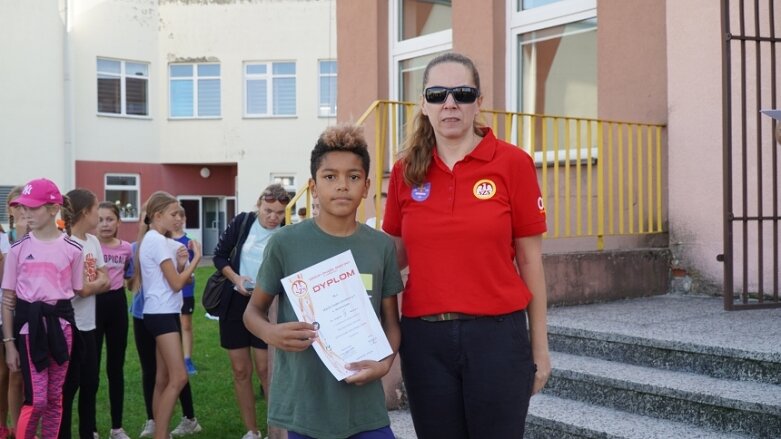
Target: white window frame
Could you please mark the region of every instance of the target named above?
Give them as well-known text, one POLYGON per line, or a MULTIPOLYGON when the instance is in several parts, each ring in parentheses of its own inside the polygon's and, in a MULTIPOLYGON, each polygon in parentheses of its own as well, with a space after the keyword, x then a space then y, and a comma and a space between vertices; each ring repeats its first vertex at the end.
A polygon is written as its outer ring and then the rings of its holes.
POLYGON ((510 108, 516 111, 519 107, 519 86, 518 81, 520 74, 518 54, 519 50, 519 36, 526 33, 597 17, 597 0, 566 0, 530 9, 519 11, 515 10, 519 1, 515 0, 507 4, 507 27, 506 77, 510 86, 506 88, 506 102, 510 103, 510 108))
POLYGON ((400 96, 399 72, 401 63, 406 60, 439 52, 452 50, 452 28, 404 40, 399 40, 400 36, 399 32, 401 4, 404 0, 392 0, 388 2, 389 6, 390 27, 389 38, 389 52, 391 59, 389 65, 389 92, 392 100, 398 100, 400 96))
POLYGON ((287 191, 295 194, 299 190, 296 186, 296 178, 294 173, 275 173, 270 173, 270 180, 269 178, 271 184, 279 184, 283 186, 287 191), (290 184, 286 184, 285 180, 289 180, 290 184))
POLYGON ((202 63, 168 63, 168 118, 176 120, 189 119, 222 119, 222 98, 223 92, 222 87, 223 83, 222 78, 222 67, 220 62, 206 62, 202 63), (198 94, 199 92, 198 79, 215 79, 219 80, 220 114, 215 116, 203 116, 199 115, 198 94), (179 81, 181 80, 191 80, 193 84, 193 115, 189 116, 172 116, 172 97, 173 89, 172 85, 173 81, 179 81), (197 67, 202 65, 216 65, 220 66, 220 74, 216 76, 199 76, 197 67), (175 77, 171 76, 171 66, 184 66, 186 65, 192 66, 192 76, 186 77, 175 77))
POLYGON ((299 91, 297 78, 299 70, 299 66, 296 60, 277 60, 273 61, 245 61, 243 67, 243 83, 244 87, 243 106, 242 110, 244 118, 294 118, 298 117, 298 101, 299 91), (292 78, 295 80, 296 86, 295 98, 296 104, 296 109, 294 114, 283 114, 281 115, 273 114, 273 82, 274 78, 292 78), (248 113, 247 108, 248 92, 247 81, 254 79, 262 79, 266 80, 266 103, 267 113, 248 113), (274 64, 281 64, 284 63, 294 63, 297 72, 293 75, 285 74, 274 75, 273 70, 274 64), (247 65, 266 65, 266 74, 251 74, 247 73, 247 65))
MULTIPOLYGON (((518 11, 518 0, 514 0, 507 3, 507 31, 506 76, 509 85, 506 89, 506 102, 510 103, 512 111, 519 111, 519 80, 521 72, 518 59, 519 47, 519 36, 526 33, 589 19, 597 17, 597 0, 565 0, 547 5, 524 10, 518 11)), ((580 153, 580 157, 587 157, 590 149, 592 160, 597 160, 596 148, 582 147, 580 153)), ((529 145, 522 139, 517 139, 518 130, 513 129, 511 142, 520 145, 529 145)), ((539 167, 543 162, 543 151, 535 151, 534 156, 535 164, 539 167)), ((554 151, 547 151, 546 161, 550 167, 555 160, 554 151)), ((577 157, 577 151, 570 152, 570 157, 577 157)), ((565 160, 560 157, 559 162, 565 160)))
POLYGON ((98 103, 97 88, 95 97, 96 109, 96 113, 101 116, 133 118, 142 119, 151 119, 151 86, 150 78, 151 64, 148 62, 120 59, 105 57, 96 57, 96 79, 100 75, 115 77, 120 78, 120 113, 114 113, 102 112, 99 110, 98 103), (145 79, 147 82, 147 96, 146 94, 147 115, 127 114, 126 84, 126 77, 137 79, 145 79), (116 62, 120 62, 120 73, 106 72, 98 70, 97 62, 101 60, 116 62), (126 63, 141 64, 147 66, 147 72, 146 76, 127 75, 126 67, 126 63))
POLYGON ((110 190, 119 191, 136 191, 135 210, 135 216, 127 216, 121 217, 122 221, 138 221, 141 208, 141 189, 140 174, 118 173, 104 173, 104 199, 110 202, 114 201, 107 198, 106 192, 110 190), (112 185, 108 184, 109 177, 131 177, 135 178, 135 185, 112 185))
POLYGON ((336 59, 320 59, 318 62, 318 93, 317 111, 318 117, 322 117, 333 118, 337 116, 338 109, 336 100, 338 95, 338 64, 336 59), (333 96, 334 100, 333 105, 333 112, 330 105, 324 107, 320 101, 321 93, 322 95, 321 82, 321 78, 333 78, 337 83, 337 94, 333 96), (336 73, 323 73, 321 69, 322 64, 327 62, 333 62, 336 66, 337 70, 336 73))

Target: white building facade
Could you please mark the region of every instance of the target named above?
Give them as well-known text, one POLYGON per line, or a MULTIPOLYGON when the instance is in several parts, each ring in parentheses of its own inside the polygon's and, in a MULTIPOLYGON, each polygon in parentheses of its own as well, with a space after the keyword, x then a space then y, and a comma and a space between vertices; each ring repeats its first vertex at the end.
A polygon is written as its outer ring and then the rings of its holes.
MULTIPOLYGON (((309 179, 309 153, 322 129, 335 123, 337 82, 335 0, 224 0, 218 1, 130 0, 61 0, 57 3, 35 0, 22 2, 0 1, 0 47, 6 67, 0 74, 4 87, 0 92, 0 142, 5 156, 0 167, 0 199, 12 186, 43 175, 54 180, 64 192, 76 186, 93 190, 99 198, 121 203, 125 220, 121 234, 130 239, 137 229, 138 207, 153 191, 165 190, 181 198, 188 213, 188 231, 203 240, 208 252, 231 217, 239 211, 252 209, 263 187, 278 181, 294 191, 309 179)), ((4 202, 0 222, 6 222, 4 202)))

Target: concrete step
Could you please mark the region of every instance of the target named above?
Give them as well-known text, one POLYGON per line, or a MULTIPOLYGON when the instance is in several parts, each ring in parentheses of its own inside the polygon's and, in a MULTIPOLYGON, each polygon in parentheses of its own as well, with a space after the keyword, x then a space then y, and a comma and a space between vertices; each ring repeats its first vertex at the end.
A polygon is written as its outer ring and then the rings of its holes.
POLYGON ((553 368, 552 376, 545 389, 546 394, 675 421, 692 423, 709 429, 744 433, 756 437, 781 438, 781 386, 765 383, 728 380, 690 373, 658 369, 557 352, 551 352, 553 368))
POLYGON ((716 431, 683 423, 635 414, 573 400, 564 399, 544 394, 539 394, 532 397, 527 421, 525 439, 573 439, 577 438, 622 439, 747 439, 752 436, 729 432, 716 431))
POLYGON ((725 345, 715 346, 711 344, 682 341, 660 335, 649 331, 641 335, 602 331, 552 324, 548 327, 550 349, 560 352, 593 357, 630 364, 669 370, 703 374, 716 378, 750 381, 758 381, 772 384, 781 385, 781 360, 776 353, 769 353, 725 345))

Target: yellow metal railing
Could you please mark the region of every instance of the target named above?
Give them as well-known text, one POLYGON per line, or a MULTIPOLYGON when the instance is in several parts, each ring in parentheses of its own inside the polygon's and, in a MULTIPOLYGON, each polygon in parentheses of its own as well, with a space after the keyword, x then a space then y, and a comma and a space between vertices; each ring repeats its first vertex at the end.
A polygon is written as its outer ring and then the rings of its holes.
MULTIPOLYGON (((603 249, 605 236, 650 234, 664 231, 662 153, 664 125, 487 110, 482 112, 483 122, 492 128, 497 137, 524 148, 535 160, 548 218, 547 238, 595 237, 597 249, 603 249)), ((374 189, 379 187, 398 154, 403 138, 401 127, 411 121, 417 105, 413 103, 379 100, 371 105, 356 123, 365 127, 367 140, 374 139, 373 171, 374 189)), ((380 191, 374 190, 373 212, 382 212, 380 191)), ((306 206, 312 206, 308 190, 305 186, 295 195, 295 201, 306 195, 306 206)), ((363 203, 358 216, 362 221, 366 216, 366 207, 363 203)), ((289 220, 294 202, 287 213, 289 220)))

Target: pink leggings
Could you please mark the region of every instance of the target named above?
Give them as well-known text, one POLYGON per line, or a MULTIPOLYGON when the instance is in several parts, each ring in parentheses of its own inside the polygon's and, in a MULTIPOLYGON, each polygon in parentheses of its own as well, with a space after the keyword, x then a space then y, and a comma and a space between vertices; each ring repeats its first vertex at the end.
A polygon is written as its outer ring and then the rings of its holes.
MULTIPOLYGON (((34 439, 39 421, 41 421, 41 439, 57 439, 62 415, 62 390, 68 368, 69 360, 59 366, 50 356, 50 365, 39 373, 32 363, 30 356, 29 339, 27 335, 20 335, 20 360, 24 383, 24 401, 16 428, 16 439, 34 439)), ((70 325, 66 325, 63 329, 68 347, 68 353, 72 352, 72 329, 70 325)))

